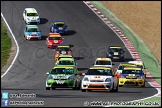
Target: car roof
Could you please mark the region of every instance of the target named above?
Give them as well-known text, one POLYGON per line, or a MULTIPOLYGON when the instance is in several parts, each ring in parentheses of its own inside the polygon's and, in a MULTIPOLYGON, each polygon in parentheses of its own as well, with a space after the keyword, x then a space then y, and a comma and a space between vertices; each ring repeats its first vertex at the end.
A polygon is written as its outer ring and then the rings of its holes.
POLYGON ((143 62, 141 61, 131 61, 127 62, 130 63, 138 65, 143 65, 143 62))
POLYGON ((111 68, 110 67, 98 66, 91 66, 90 69, 106 69, 111 70, 111 68))
POLYGON ((67 44, 60 44, 56 47, 71 47, 67 44))
POLYGON ((62 54, 58 57, 71 57, 74 58, 70 55, 64 55, 62 54))
POLYGON ((120 63, 119 66, 135 66, 135 64, 127 63, 120 63))
POLYGON ((62 20, 53 20, 53 22, 65 22, 62 20))
POLYGON ((60 37, 62 36, 58 33, 49 33, 50 37, 60 37))
POLYGON ((74 68, 76 66, 70 66, 64 65, 62 66, 54 66, 53 69, 58 68, 74 68))
POLYGON ((110 61, 111 61, 111 58, 97 58, 96 61, 99 60, 110 61))
POLYGON ((24 9, 28 12, 26 13, 37 13, 36 9, 34 8, 26 8, 24 9))
POLYGON ((75 60, 72 58, 60 58, 59 61, 66 61, 64 60, 70 61, 68 60, 73 61, 75 60))
POLYGON ((125 67, 124 70, 141 70, 141 68, 135 67, 125 67))
POLYGON ((119 46, 109 46, 109 48, 119 48, 119 49, 123 47, 119 46))
POLYGON ((38 26, 36 25, 26 25, 26 27, 31 28, 38 28, 38 26))

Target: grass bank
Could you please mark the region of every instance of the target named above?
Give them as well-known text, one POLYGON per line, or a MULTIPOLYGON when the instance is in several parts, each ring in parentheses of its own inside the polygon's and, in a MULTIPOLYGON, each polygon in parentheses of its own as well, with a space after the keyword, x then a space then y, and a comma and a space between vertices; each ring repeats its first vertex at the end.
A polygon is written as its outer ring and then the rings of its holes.
MULTIPOLYGON (((11 38, 8 36, 7 31, 2 23, 1 24, 1 68, 2 70, 3 66, 5 66, 9 57, 11 50, 11 44, 12 46, 11 38)), ((3 73, 1 69, 1 76, 4 72, 3 73)))

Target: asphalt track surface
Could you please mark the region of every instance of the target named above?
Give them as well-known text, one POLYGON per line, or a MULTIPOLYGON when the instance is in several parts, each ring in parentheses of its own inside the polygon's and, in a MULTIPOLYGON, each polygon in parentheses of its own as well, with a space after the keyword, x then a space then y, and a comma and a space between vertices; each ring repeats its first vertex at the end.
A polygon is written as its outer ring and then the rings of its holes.
MULTIPOLYGON (((50 24, 53 19, 61 19, 65 21, 70 31, 68 36, 64 36, 64 43, 66 43, 74 45, 74 56, 78 58, 77 62, 79 72, 85 72, 94 62, 97 57, 105 57, 107 48, 110 45, 119 45, 123 47, 126 52, 125 53, 126 60, 132 60, 131 56, 120 39, 116 35, 104 22, 100 19, 81 1, 43 1, 8 1, 1 1, 1 10, 15 36, 20 48, 19 54, 14 64, 7 74, 1 79, 1 92, 6 91, 10 93, 25 93, 27 94, 32 93, 36 94, 36 99, 9 99, 12 100, 17 100, 44 101, 44 106, 53 107, 66 107, 64 106, 73 107, 83 107, 86 100, 90 102, 95 101, 130 101, 148 97, 153 95, 157 93, 156 89, 152 87, 147 83, 145 88, 135 87, 119 87, 119 93, 111 93, 107 91, 80 92, 82 90, 60 89, 46 91, 45 88, 46 72, 50 71, 54 65, 53 54, 54 54, 53 49, 47 49, 45 43, 45 39, 49 32, 49 28, 50 24), (23 35, 23 31, 25 26, 25 22, 23 20, 22 14, 25 8, 30 7, 36 8, 39 13, 41 17, 41 24, 37 26, 39 26, 42 32, 43 39, 39 41, 26 41, 23 35)), ((119 62, 114 62, 116 68, 119 64, 119 62)))

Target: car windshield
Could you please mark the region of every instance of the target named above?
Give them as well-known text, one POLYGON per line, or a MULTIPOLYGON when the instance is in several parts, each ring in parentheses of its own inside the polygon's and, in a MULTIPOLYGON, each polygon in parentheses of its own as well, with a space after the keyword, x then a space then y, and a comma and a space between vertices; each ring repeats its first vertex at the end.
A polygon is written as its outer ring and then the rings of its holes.
POLYGON ((56 50, 60 51, 69 51, 70 49, 65 47, 61 47, 56 50))
POLYGON ((61 37, 49 37, 49 40, 61 40, 61 37))
POLYGON ((59 57, 58 60, 61 58, 74 58, 72 57, 59 57))
POLYGON ((100 61, 102 60, 98 61, 100 60, 96 61, 96 65, 111 65, 111 62, 109 61, 100 61))
POLYGON ((138 67, 142 69, 143 69, 143 66, 141 65, 135 65, 138 67))
POLYGON ((28 32, 37 32, 40 31, 36 28, 28 28, 28 32))
POLYGON ((63 24, 55 24, 56 27, 63 27, 65 25, 63 24))
POLYGON ((27 13, 27 16, 38 16, 38 14, 36 13, 27 13))
POLYGON ((142 70, 124 70, 123 69, 122 74, 141 74, 142 72, 142 70))
POLYGON ((111 48, 110 51, 113 52, 121 52, 123 50, 119 48, 111 48))
POLYGON ((123 66, 119 66, 118 70, 123 70, 123 66))
POLYGON ((59 63, 57 64, 62 65, 74 65, 74 61, 68 61, 70 60, 62 61, 63 60, 59 61, 59 63))
POLYGON ((112 71, 107 69, 89 69, 86 73, 86 75, 110 75, 111 76, 112 75, 112 71))
POLYGON ((74 69, 72 68, 54 68, 56 69, 52 69, 51 74, 74 74, 74 69))

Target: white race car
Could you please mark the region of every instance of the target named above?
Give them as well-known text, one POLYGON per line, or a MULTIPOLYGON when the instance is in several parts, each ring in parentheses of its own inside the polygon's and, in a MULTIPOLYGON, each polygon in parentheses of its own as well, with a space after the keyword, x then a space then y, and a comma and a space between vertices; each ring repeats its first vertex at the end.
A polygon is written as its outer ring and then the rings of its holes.
POLYGON ((114 76, 114 72, 112 68, 108 67, 102 67, 96 66, 92 66, 86 73, 82 73, 83 76, 84 74, 84 78, 82 79, 81 88, 82 92, 86 92, 87 89, 89 91, 94 90, 109 90, 111 92, 118 92, 118 80, 116 76, 114 76))
POLYGON ((111 58, 97 58, 95 62, 94 66, 99 66, 112 67, 112 63, 111 58))
POLYGON ((23 20, 27 23, 25 24, 30 24, 32 22, 36 22, 38 25, 40 22, 40 18, 38 13, 35 8, 25 8, 24 12, 23 13, 23 20))

